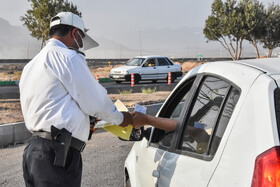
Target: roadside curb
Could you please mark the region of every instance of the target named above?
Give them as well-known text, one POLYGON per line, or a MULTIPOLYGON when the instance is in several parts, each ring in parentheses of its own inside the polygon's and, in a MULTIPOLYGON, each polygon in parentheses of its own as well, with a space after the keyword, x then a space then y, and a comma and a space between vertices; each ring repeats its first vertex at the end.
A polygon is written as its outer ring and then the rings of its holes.
POLYGON ((142 89, 152 89, 156 88, 156 91, 172 91, 175 87, 178 84, 167 85, 169 84, 162 84, 160 85, 136 85, 132 87, 130 86, 116 86, 106 87, 107 93, 110 94, 119 94, 119 93, 124 91, 128 91, 132 90, 132 93, 141 93, 142 91, 142 89))
MULTIPOLYGON (((156 87, 156 91, 172 91, 175 87, 177 84, 178 83, 174 83, 170 85, 166 84, 148 85, 150 84, 145 85, 141 84, 138 84, 132 87, 131 86, 127 84, 119 85, 111 85, 105 86, 103 85, 106 90, 107 90, 107 94, 118 94, 124 91, 132 91, 132 93, 141 93, 142 91, 142 89, 155 89, 156 87)), ((19 82, 15 82, 15 83, 17 87, 12 92, 10 91, 5 91, 4 93, 0 94, 0 99, 18 99, 20 98, 19 87, 17 86, 19 82)), ((107 81, 107 82, 111 81, 110 78, 103 78, 105 79, 101 79, 102 83, 107 81)), ((6 86, 12 86, 10 85, 2 85, 3 86, 2 88, 6 86)))
POLYGON ((0 86, 14 86, 19 84, 19 80, 15 81, 0 81, 0 86))
POLYGON ((24 143, 31 135, 31 133, 27 130, 25 125, 24 122, 18 122, 20 123, 16 123, 0 125, 0 148, 3 147, 5 147, 9 145, 12 145, 20 143, 24 143))
POLYGON ((99 78, 99 83, 104 83, 111 82, 115 82, 109 78, 99 78))
MULTIPOLYGON (((17 81, 0 81, 0 86, 15 86, 19 84, 19 80, 15 80, 17 81)), ((114 82, 114 81, 109 78, 99 78, 99 83, 114 82)))
MULTIPOLYGON (((20 122, 16 123, 6 124, 0 125, 0 148, 4 148, 10 145, 13 145, 21 143, 25 143, 32 134, 27 130, 24 122, 20 122)), ((145 105, 146 108, 147 106, 147 114, 155 116, 162 105, 164 103, 156 103, 158 104, 145 105)), ((135 109, 133 108, 128 108, 130 112, 131 112, 135 109)))

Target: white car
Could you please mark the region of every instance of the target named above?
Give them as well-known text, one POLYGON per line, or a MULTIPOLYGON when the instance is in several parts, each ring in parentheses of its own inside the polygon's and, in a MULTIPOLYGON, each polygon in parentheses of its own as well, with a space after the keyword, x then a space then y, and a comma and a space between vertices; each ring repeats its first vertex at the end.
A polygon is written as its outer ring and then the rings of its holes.
POLYGON ((125 182, 126 186, 141 187, 164 186, 179 187, 183 186, 198 187, 211 186, 215 187, 244 186, 280 186, 280 148, 279 144, 280 106, 280 59, 259 59, 234 62, 214 62, 206 63, 193 69, 184 76, 169 96, 156 116, 178 119, 176 131, 170 132, 151 127, 146 130, 144 138, 134 144, 125 162, 125 182))
POLYGON ((118 83, 120 83, 123 81, 131 81, 131 74, 134 74, 134 80, 135 84, 139 83, 139 81, 144 80, 153 80, 151 81, 155 82, 158 80, 168 80, 168 73, 171 72, 171 82, 174 82, 177 77, 181 77, 182 75, 182 69, 180 64, 174 64, 174 63, 170 58, 163 56, 138 56, 140 57, 135 57, 130 60, 125 66, 114 68, 110 71, 110 78, 114 80, 118 83))

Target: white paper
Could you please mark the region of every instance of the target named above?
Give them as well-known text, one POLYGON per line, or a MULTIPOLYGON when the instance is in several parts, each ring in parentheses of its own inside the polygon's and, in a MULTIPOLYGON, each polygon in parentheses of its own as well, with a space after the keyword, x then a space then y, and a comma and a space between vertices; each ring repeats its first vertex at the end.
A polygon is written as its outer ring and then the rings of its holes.
POLYGON ((112 124, 106 121, 101 120, 103 121, 99 121, 95 124, 94 128, 105 128, 103 127, 108 126, 112 125, 112 124))
MULTIPOLYGON (((108 126, 112 125, 112 124, 106 121, 102 120, 100 121, 99 121, 96 123, 94 128, 105 128, 103 127, 108 126)), ((138 104, 136 104, 135 107, 134 111, 139 112, 146 114, 147 107, 142 106, 138 104)), ((127 108, 119 101, 118 101, 114 104, 118 107, 116 108, 120 108, 121 105, 123 110, 124 107, 127 108)))
MULTIPOLYGON (((113 125, 112 123, 102 120, 100 121, 99 121, 96 123, 94 128, 104 128, 105 126, 109 126, 113 125)), ((115 103, 114 103, 117 108, 119 111, 123 111, 127 112, 128 110, 124 104, 118 99, 115 103)))
POLYGON ((134 111, 135 110, 136 112, 140 112, 141 113, 146 114, 147 107, 142 106, 138 104, 136 104, 135 107, 134 111))

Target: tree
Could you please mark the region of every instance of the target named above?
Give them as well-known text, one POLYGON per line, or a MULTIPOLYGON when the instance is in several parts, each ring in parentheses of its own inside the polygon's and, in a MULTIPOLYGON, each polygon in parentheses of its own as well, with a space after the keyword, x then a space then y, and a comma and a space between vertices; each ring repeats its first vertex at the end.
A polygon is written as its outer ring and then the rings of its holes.
POLYGON ((73 3, 66 0, 28 0, 28 2, 31 2, 31 9, 27 10, 26 14, 20 18, 21 20, 31 33, 31 36, 35 37, 37 40, 41 39, 41 50, 45 42, 49 37, 49 35, 50 19, 58 13, 64 11, 71 12, 81 16, 81 12, 78 11, 76 5, 73 5, 73 3))
POLYGON ((223 47, 228 51, 233 60, 237 60, 240 58, 242 50, 242 43, 247 33, 247 29, 244 22, 245 18, 241 8, 237 4, 237 0, 227 0, 224 4, 222 0, 214 0, 212 6, 212 10, 211 14, 206 21, 205 27, 203 30, 205 37, 209 40, 216 41, 220 42, 223 47))
POLYGON ((244 18, 245 18, 244 22, 247 29, 247 35, 245 39, 249 41, 254 47, 256 50, 257 55, 258 59, 260 57, 258 47, 257 45, 261 40, 266 33, 266 16, 265 12, 264 5, 257 0, 241 0, 239 4, 240 7, 244 13, 244 18))
POLYGON ((269 5, 266 12, 266 33, 261 40, 262 41, 264 45, 263 46, 264 48, 268 48, 268 57, 271 57, 272 52, 274 48, 276 48, 280 46, 280 6, 278 5, 274 5, 273 3, 269 5))

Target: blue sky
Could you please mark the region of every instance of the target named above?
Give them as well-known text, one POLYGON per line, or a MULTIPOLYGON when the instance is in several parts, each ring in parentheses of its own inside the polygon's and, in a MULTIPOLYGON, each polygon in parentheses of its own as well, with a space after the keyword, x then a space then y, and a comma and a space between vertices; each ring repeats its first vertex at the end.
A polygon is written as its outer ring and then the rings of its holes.
MULTIPOLYGON (((169 28, 192 27, 203 27, 204 21, 210 13, 212 1, 198 0, 140 0, 142 1, 133 0, 72 0, 73 3, 78 6, 78 8, 82 13, 83 18, 85 22, 86 27, 93 29, 100 35, 103 32, 113 29, 120 31, 151 28, 169 28)), ((25 14, 26 10, 30 8, 29 2, 26 0, 2 0, 0 8, 0 16, 8 21, 13 25, 20 25, 22 24, 19 17, 25 14)))
MULTIPOLYGON (((167 28, 194 27, 203 27, 205 20, 211 11, 211 5, 213 1, 205 0, 72 0, 73 3, 78 6, 78 9, 82 12, 85 23, 88 28, 93 28, 101 31, 112 28, 120 30, 143 28, 167 28)), ((30 3, 26 0, 1 0, 0 13, 0 17, 1 17, 7 20, 13 25, 21 25, 19 17, 25 14, 26 10, 30 8, 30 3)), ((280 3, 276 0, 260 0, 266 5, 271 2, 280 3)))
MULTIPOLYGON (((115 48, 110 54, 118 57, 121 49, 123 54, 125 48, 137 50, 139 43, 138 33, 141 31, 142 37, 142 46, 152 52, 157 52, 155 48, 165 45, 169 47, 170 55, 195 56, 198 50, 193 48, 191 51, 186 44, 189 41, 185 38, 184 43, 172 45, 178 47, 172 49, 170 42, 172 36, 167 36, 169 32, 172 33, 172 29, 176 30, 192 28, 198 28, 200 36, 196 35, 197 31, 195 30, 189 33, 193 43, 195 42, 196 48, 211 48, 210 44, 206 44, 202 31, 205 21, 211 12, 211 5, 213 1, 205 0, 69 0, 78 6, 78 10, 82 12, 82 16, 84 20, 86 28, 90 29, 88 34, 102 41, 102 36, 107 40, 102 42, 117 42, 116 46, 121 45, 115 48), (170 41, 161 44, 163 36, 159 38, 155 34, 158 30, 159 34, 166 32, 166 35, 170 41), (150 47, 154 46, 154 50, 150 47), (179 53, 179 49, 183 51, 179 53), (152 42, 153 38, 156 41, 152 42)), ((1 0, 0 13, 0 18, 7 20, 12 26, 21 25, 20 16, 23 16, 30 7, 30 3, 26 0, 1 0)), ((100 46, 91 57, 95 57, 98 52, 100 57, 106 57, 110 52, 107 51, 110 49, 100 46)), ((259 0, 265 5, 272 2, 279 4, 279 0, 259 0)), ((136 53, 131 51, 127 56, 131 56, 136 53)), ((220 48, 216 55, 220 55, 220 48)), ((178 42, 180 35, 175 40, 178 42)))

